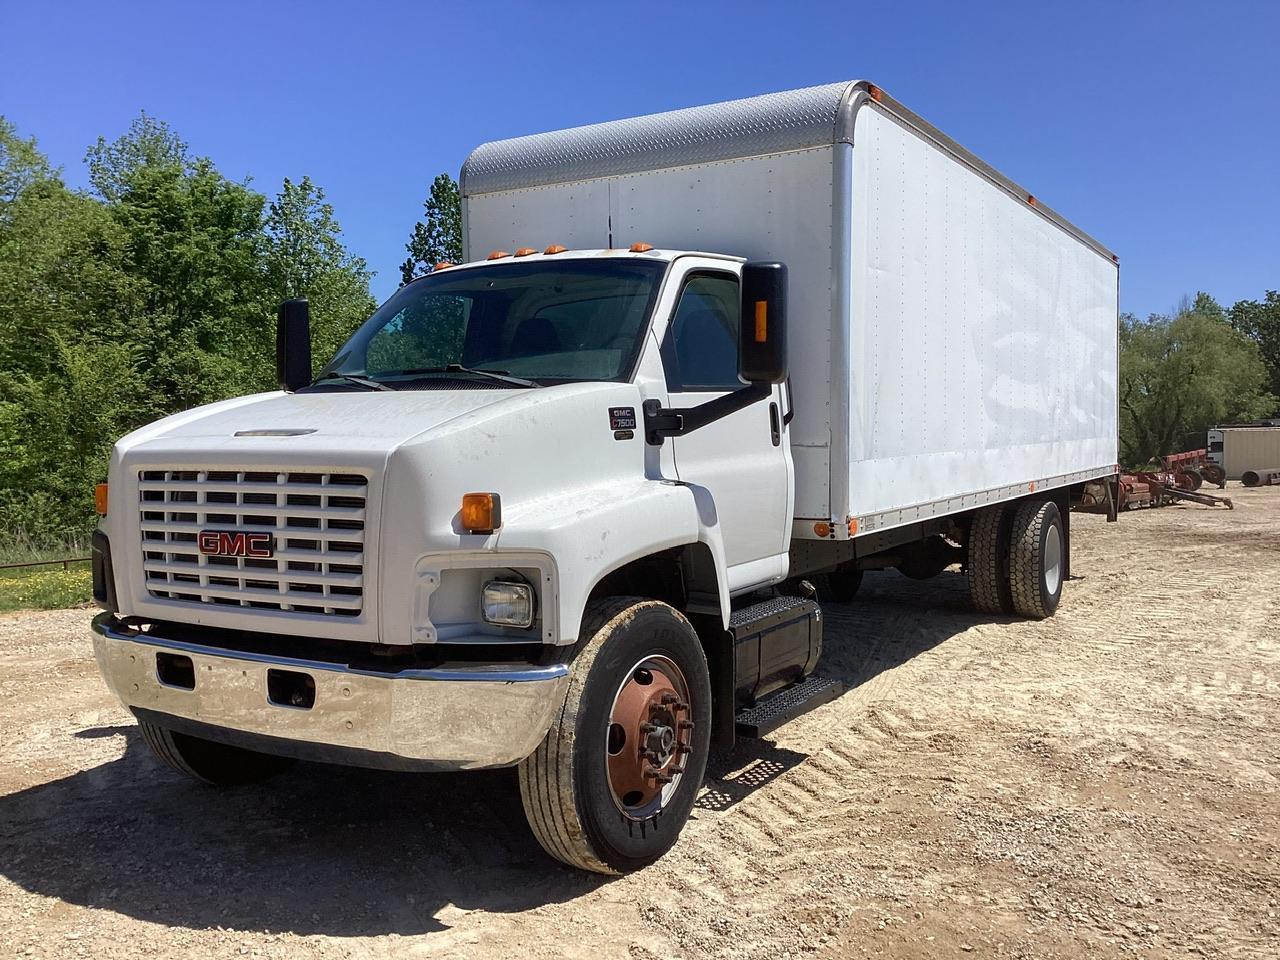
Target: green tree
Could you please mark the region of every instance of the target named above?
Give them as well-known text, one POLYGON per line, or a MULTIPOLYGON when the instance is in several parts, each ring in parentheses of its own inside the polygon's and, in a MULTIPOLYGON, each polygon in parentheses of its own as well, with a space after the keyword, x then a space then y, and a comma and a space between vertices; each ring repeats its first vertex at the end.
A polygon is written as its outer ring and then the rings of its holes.
POLYGON ((35 138, 25 140, 18 136, 16 127, 4 117, 0 115, 0 219, 4 218, 11 206, 25 189, 33 184, 54 179, 54 173, 47 160, 39 151, 35 138))
MULTIPOLYGON (((341 229, 322 189, 305 176, 297 184, 286 177, 280 191, 269 207, 264 227, 267 242, 265 260, 269 293, 273 302, 296 297, 308 297, 312 307, 313 353, 320 362, 326 362, 377 305, 369 291, 370 272, 364 259, 350 255, 341 241, 341 229)), ((274 337, 263 337, 261 343, 271 349, 261 355, 267 358, 274 349, 274 337)))
POLYGON ((255 339, 264 336, 263 224, 264 197, 246 185, 223 178, 208 158, 190 156, 187 146, 163 122, 142 114, 124 135, 110 143, 102 139, 87 154, 91 183, 117 225, 129 236, 128 272, 144 288, 145 310, 135 334, 144 354, 141 359, 158 396, 157 413, 172 412, 245 391, 258 382, 259 371, 248 369, 243 361, 257 354, 255 339))
POLYGON ((306 295, 315 304, 317 352, 330 352, 373 308, 366 263, 345 251, 333 210, 311 180, 287 181, 273 203, 247 185, 224 178, 208 158, 194 157, 167 124, 143 114, 115 141, 100 140, 88 153, 91 192, 70 191, 36 146, 0 117, 0 535, 37 546, 80 541, 92 527, 92 485, 105 477, 111 446, 120 436, 167 413, 274 385, 274 313, 281 298, 306 295))
MULTIPOLYGON (((1228 314, 1232 326, 1257 344, 1262 358, 1268 369, 1270 393, 1280 398, 1280 292, 1268 289, 1263 300, 1240 300, 1231 307, 1228 314)), ((1272 407, 1271 414, 1280 416, 1280 407, 1272 407)))
POLYGON ((11 126, 0 121, 0 180, 6 191, 0 205, 0 529, 34 543, 75 540, 87 531, 92 515, 92 485, 104 475, 110 443, 142 416, 147 403, 145 387, 137 375, 135 350, 130 339, 134 316, 142 304, 141 287, 127 272, 129 240, 102 205, 87 196, 69 191, 33 142, 20 140, 11 126))
POLYGON ((1191 303, 1184 302, 1173 317, 1153 315, 1144 322, 1127 313, 1120 318, 1120 357, 1119 382, 1121 459, 1129 466, 1141 466, 1163 455, 1204 443, 1204 431, 1216 421, 1253 418, 1272 407, 1275 399, 1266 391, 1267 373, 1256 344, 1230 326, 1221 307, 1208 294, 1199 294, 1191 303))
POLYGON ((433 182, 428 197, 424 204, 424 219, 415 224, 406 248, 410 256, 401 266, 402 282, 407 283, 416 276, 429 271, 439 262, 459 263, 463 258, 461 205, 459 186, 448 173, 440 173, 433 182))

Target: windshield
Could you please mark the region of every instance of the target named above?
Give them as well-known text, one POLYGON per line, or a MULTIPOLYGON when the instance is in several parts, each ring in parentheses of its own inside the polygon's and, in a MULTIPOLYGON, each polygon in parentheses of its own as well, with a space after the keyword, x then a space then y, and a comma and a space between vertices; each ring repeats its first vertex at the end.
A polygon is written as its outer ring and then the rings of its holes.
POLYGON ((630 378, 666 262, 618 258, 511 263, 435 273, 405 285, 372 315, 342 348, 317 379, 345 386, 369 379, 393 388, 403 384, 420 387, 424 381, 465 379, 499 388, 577 381, 620 381, 630 378))

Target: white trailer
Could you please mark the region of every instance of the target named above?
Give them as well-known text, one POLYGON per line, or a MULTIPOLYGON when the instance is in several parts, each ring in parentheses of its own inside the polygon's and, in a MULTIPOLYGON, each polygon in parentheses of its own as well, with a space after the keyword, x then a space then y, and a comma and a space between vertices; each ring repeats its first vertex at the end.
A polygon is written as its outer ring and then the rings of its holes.
POLYGON ((920 580, 961 564, 977 612, 1051 617, 1070 572, 1070 510, 1087 481, 1115 480, 1117 259, 1105 248, 872 85, 854 81, 480 146, 461 173, 468 263, 442 265, 400 288, 313 377, 306 301, 282 304, 277 334, 279 392, 225 401, 149 424, 116 444, 94 544, 95 652, 104 676, 164 763, 213 785, 264 779, 297 758, 428 771, 515 765, 531 830, 551 856, 584 869, 616 873, 650 864, 670 847, 693 806, 712 745, 759 735, 841 693, 842 678, 819 673, 823 602, 850 601, 865 570, 891 568, 920 580))
POLYGON ((1263 471, 1280 467, 1280 421, 1262 421, 1255 423, 1223 424, 1208 431, 1208 459, 1225 470, 1227 479, 1239 480, 1247 471, 1263 471))

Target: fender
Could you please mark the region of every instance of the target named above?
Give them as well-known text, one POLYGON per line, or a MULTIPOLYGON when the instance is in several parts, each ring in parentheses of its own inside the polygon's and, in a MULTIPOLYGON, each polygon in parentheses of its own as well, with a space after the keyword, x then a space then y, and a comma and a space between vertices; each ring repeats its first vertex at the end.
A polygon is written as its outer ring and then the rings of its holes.
POLYGON ((588 597, 594 587, 610 573, 635 560, 669 549, 699 542, 707 544, 714 562, 722 623, 728 625, 729 597, 723 542, 710 492, 704 487, 683 484, 677 481, 637 479, 631 482, 576 488, 571 498, 554 497, 531 501, 513 508, 505 517, 498 544, 501 551, 543 551, 555 556, 559 579, 556 599, 562 644, 575 643, 588 597))

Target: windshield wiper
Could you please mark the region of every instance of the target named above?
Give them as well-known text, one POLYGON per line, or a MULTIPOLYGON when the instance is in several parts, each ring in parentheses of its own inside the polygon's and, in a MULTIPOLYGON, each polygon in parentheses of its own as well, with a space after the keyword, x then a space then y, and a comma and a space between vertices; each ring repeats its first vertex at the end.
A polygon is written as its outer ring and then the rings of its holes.
POLYGON ((328 380, 343 380, 373 390, 392 391, 393 388, 382 382, 358 375, 339 373, 328 373, 313 382, 318 383, 328 380))
POLYGON ((466 367, 457 363, 449 363, 444 367, 411 369, 396 371, 396 375, 408 375, 450 373, 460 373, 481 376, 496 381, 523 387, 539 387, 543 385, 531 380, 511 375, 506 371, 466 367))

